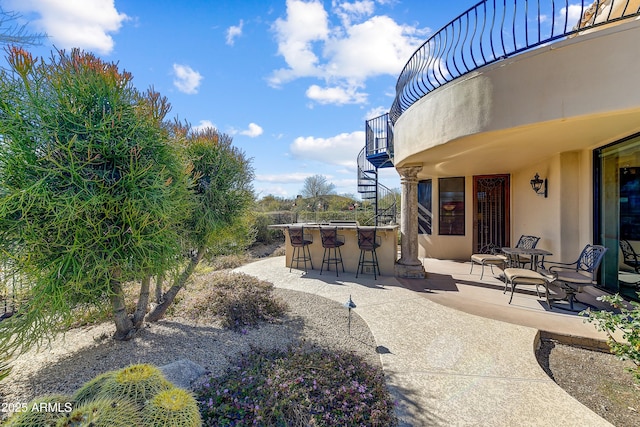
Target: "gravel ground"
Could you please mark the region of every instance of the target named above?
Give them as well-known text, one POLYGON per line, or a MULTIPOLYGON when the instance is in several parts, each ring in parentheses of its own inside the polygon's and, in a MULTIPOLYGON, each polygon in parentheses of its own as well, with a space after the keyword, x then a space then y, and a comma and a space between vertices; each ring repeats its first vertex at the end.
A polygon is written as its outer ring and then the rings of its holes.
POLYGON ((634 382, 632 375, 624 371, 634 365, 629 361, 622 361, 612 354, 575 347, 548 340, 543 340, 541 347, 537 353, 538 361, 552 379, 569 394, 617 427, 635 427, 640 426, 640 386, 634 382))
MULTIPOLYGON (((167 318, 145 328, 131 341, 121 342, 110 339, 115 326, 110 322, 90 327, 75 329, 56 339, 47 346, 24 354, 12 363, 13 368, 11 376, 3 381, 0 391, 0 408, 2 402, 17 404, 26 403, 36 396, 52 393, 72 393, 85 382, 102 372, 121 368, 134 363, 149 363, 160 366, 186 358, 204 367, 213 375, 221 375, 236 358, 256 347, 267 349, 284 349, 289 345, 302 341, 358 353, 370 363, 380 367, 380 360, 375 348, 375 341, 365 322, 356 314, 352 312, 351 333, 347 333, 348 310, 336 302, 317 296, 295 291, 275 289, 273 293, 288 304, 289 312, 281 322, 276 324, 264 324, 241 333, 225 330, 216 322, 204 323, 182 318, 167 318)), ((0 419, 7 414, 0 413, 0 419)))
MULTIPOLYGON (((134 363, 150 363, 160 366, 182 359, 188 359, 206 368, 211 375, 221 375, 237 357, 255 347, 268 349, 281 348, 304 341, 330 348, 337 348, 358 353, 370 363, 381 366, 374 339, 364 321, 354 311, 352 315, 351 334, 347 334, 348 311, 340 304, 321 297, 301 292, 275 289, 274 293, 288 304, 289 312, 281 322, 276 324, 264 324, 241 333, 226 330, 216 322, 206 322, 176 317, 170 317, 146 327, 132 341, 120 342, 110 339, 114 329, 112 322, 72 330, 54 340, 48 345, 22 355, 14 362, 12 375, 0 385, 0 409, 3 403, 24 404, 36 396, 51 393, 71 393, 84 383, 104 371, 118 369, 134 363)), ((540 364, 555 382, 572 396, 617 427, 640 427, 640 388, 623 369, 633 366, 630 362, 623 362, 613 355, 579 348, 545 340, 537 353, 540 364)), ((278 244, 257 249, 254 257, 270 256, 278 244)), ((8 414, 0 412, 0 421, 8 414)))

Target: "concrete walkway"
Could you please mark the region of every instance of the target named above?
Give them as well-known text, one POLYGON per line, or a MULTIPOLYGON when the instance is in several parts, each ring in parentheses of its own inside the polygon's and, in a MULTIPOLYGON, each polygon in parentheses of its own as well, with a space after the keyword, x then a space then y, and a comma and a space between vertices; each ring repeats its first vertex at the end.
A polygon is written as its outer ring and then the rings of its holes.
MULTIPOLYGON (((443 263, 435 273, 427 267, 427 273, 435 278, 410 283, 401 283, 394 277, 379 277, 375 281, 372 275, 361 275, 357 280, 354 274, 342 273, 337 278, 333 272, 320 275, 318 271, 303 272, 286 268, 283 256, 262 260, 242 267, 237 270, 271 282, 277 287, 313 293, 343 304, 351 297, 358 307, 354 311, 366 321, 380 349, 380 357, 388 384, 398 403, 400 426, 612 426, 566 393, 549 378, 538 364, 534 354, 538 329, 472 314, 431 300, 428 288, 447 278, 455 283, 479 279, 479 271, 472 276, 468 274, 468 264, 455 265, 443 263), (423 293, 407 287, 423 286, 428 292, 423 293), (456 274, 467 275, 461 279, 456 274)), ((508 295, 503 295, 500 282, 485 273, 483 284, 489 284, 500 300, 508 300, 508 295)), ((456 292, 461 292, 461 285, 456 287, 456 292)))

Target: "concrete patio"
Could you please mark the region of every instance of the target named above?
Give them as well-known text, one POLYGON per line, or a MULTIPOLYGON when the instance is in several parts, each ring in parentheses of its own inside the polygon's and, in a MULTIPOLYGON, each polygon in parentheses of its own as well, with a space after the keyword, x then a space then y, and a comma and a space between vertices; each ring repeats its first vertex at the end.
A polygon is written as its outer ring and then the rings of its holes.
MULTIPOLYGON (((537 362, 534 352, 540 333, 593 346, 602 345, 606 337, 575 313, 554 309, 549 311, 544 298, 538 298, 534 288, 518 288, 510 305, 508 292, 503 294, 504 284, 487 269, 481 282, 480 269, 477 265, 471 275, 469 263, 428 259, 423 261, 428 278, 407 280, 384 276, 374 280, 372 275, 360 275, 357 280, 354 274, 340 272, 340 276, 310 270, 307 274, 299 270, 289 272, 283 256, 265 259, 242 267, 237 270, 271 282, 277 287, 312 293, 343 303, 351 296, 357 307, 354 311, 366 321, 374 336, 379 349, 380 359, 390 388, 398 402, 398 413, 401 426, 607 426, 611 425, 565 392, 548 377, 537 362)), ((579 293, 579 300, 596 303, 594 293, 579 293)))

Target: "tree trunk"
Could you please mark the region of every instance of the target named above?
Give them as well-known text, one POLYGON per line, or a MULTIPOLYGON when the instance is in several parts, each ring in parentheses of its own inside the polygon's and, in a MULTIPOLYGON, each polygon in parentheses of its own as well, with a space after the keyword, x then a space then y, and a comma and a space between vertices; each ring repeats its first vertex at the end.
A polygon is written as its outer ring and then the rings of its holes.
POLYGON ((116 327, 116 331, 113 339, 126 341, 130 339, 134 336, 136 331, 132 321, 126 311, 125 299, 123 290, 120 281, 112 278, 111 285, 112 295, 110 296, 113 312, 114 320, 116 327))
POLYGON ((164 281, 165 275, 164 271, 159 273, 156 277, 155 298, 155 300, 156 304, 160 304, 162 299, 162 286, 164 281))
POLYGON ((136 309, 133 316, 133 326, 135 329, 139 329, 142 327, 146 313, 148 308, 149 300, 149 293, 151 278, 151 276, 146 276, 141 283, 141 287, 139 297, 137 304, 136 309))
POLYGON ((148 314, 146 320, 149 322, 155 322, 162 318, 180 290, 186 283, 203 257, 205 252, 205 247, 200 247, 197 252, 196 255, 191 258, 189 263, 184 270, 174 281, 173 285, 167 292, 163 294, 161 302, 154 308, 152 312, 148 314))

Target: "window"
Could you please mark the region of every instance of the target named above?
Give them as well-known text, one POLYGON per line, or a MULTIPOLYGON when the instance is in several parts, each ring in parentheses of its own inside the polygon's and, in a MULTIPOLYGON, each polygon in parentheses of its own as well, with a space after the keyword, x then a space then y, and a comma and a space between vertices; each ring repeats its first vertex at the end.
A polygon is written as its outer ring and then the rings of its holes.
POLYGON ((464 191, 465 183, 464 177, 456 177, 452 178, 439 178, 439 235, 465 235, 465 208, 464 203, 465 195, 464 191))
POLYGON ((418 234, 432 234, 432 180, 429 180, 418 181, 418 234))

